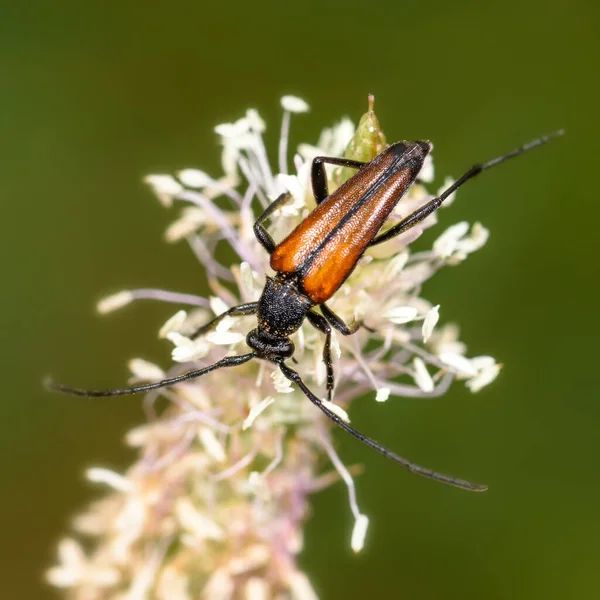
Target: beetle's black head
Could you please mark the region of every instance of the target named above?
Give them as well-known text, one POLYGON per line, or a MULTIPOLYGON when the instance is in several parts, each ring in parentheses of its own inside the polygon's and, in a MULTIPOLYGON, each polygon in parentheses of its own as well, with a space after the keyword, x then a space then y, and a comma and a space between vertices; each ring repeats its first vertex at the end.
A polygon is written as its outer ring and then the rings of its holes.
POLYGON ((259 358, 274 359, 285 359, 289 358, 293 355, 295 348, 294 344, 289 338, 273 335, 261 329, 257 328, 249 332, 246 339, 248 346, 254 350, 259 358))

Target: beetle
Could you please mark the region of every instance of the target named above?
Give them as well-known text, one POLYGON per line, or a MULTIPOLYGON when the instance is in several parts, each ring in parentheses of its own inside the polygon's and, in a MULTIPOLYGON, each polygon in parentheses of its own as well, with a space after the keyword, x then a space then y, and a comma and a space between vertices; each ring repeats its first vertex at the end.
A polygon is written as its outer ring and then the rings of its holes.
POLYGON ((335 382, 331 356, 331 338, 332 328, 347 336, 366 326, 361 323, 347 324, 325 304, 355 269, 360 258, 368 248, 386 241, 408 230, 439 208, 448 197, 466 182, 485 170, 537 147, 562 134, 561 130, 539 138, 489 161, 474 165, 438 196, 428 201, 385 232, 379 233, 389 216, 403 196, 415 181, 432 146, 428 141, 403 141, 392 144, 368 163, 345 158, 317 156, 312 162, 311 179, 316 207, 282 242, 275 243, 265 227, 264 222, 290 198, 289 192, 282 194, 267 207, 254 223, 254 232, 258 241, 270 256, 270 265, 275 272, 274 277, 268 277, 259 300, 232 307, 195 331, 191 337, 196 338, 215 328, 226 316, 257 315, 257 327, 248 333, 246 341, 252 352, 241 355, 226 357, 209 366, 156 382, 123 389, 89 390, 75 388, 47 381, 48 388, 73 395, 89 397, 103 397, 133 394, 170 386, 205 375, 217 369, 237 366, 256 358, 274 362, 285 377, 298 386, 307 398, 338 426, 365 444, 413 473, 469 491, 484 491, 488 487, 442 474, 421 466, 400 456, 353 428, 332 411, 306 385, 298 372, 285 362, 294 355, 294 344, 290 338, 301 326, 305 319, 325 336, 323 355, 327 376, 327 396, 330 401, 335 382), (357 169, 356 173, 333 192, 329 193, 325 168, 326 164, 357 169))

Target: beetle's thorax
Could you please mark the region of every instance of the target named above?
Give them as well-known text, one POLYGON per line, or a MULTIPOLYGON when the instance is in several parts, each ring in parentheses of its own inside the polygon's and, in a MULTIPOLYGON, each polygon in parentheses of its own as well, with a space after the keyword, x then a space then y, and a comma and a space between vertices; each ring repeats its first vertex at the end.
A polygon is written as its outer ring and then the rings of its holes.
POLYGON ((283 337, 287 337, 299 329, 308 311, 314 305, 299 289, 296 277, 278 273, 274 278, 267 277, 266 283, 258 303, 258 328, 272 335, 283 337))
POLYGON ((294 347, 292 342, 288 338, 300 328, 307 313, 314 304, 299 289, 296 276, 291 276, 284 274, 276 274, 273 278, 267 277, 266 283, 258 303, 257 317, 258 321, 258 327, 247 335, 247 344, 256 351, 258 355, 267 358, 286 358, 292 355, 294 347))

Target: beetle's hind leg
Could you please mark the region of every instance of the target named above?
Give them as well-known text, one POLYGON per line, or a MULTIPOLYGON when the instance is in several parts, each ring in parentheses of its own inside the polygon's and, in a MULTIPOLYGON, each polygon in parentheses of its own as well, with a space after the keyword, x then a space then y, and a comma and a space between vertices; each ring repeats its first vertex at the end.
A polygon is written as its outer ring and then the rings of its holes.
POLYGON ((273 252, 276 246, 275 242, 267 231, 263 224, 279 207, 287 202, 291 196, 288 192, 283 193, 270 204, 258 218, 254 224, 253 228, 256 238, 269 254, 273 252))
POLYGON ((327 374, 327 392, 328 400, 331 401, 333 391, 335 384, 334 371, 331 356, 331 328, 326 319, 312 310, 307 313, 307 317, 312 326, 326 335, 323 353, 323 360, 326 366, 327 374))
POLYGON ((324 165, 325 163, 334 165, 359 169, 366 165, 367 163, 344 158, 318 156, 313 159, 311 173, 311 177, 314 197, 317 204, 318 205, 329 196, 326 173, 324 165))
POLYGON ((256 314, 258 307, 258 302, 252 302, 239 305, 231 308, 218 316, 206 324, 200 327, 189 336, 192 340, 212 330, 227 316, 240 316, 256 314))

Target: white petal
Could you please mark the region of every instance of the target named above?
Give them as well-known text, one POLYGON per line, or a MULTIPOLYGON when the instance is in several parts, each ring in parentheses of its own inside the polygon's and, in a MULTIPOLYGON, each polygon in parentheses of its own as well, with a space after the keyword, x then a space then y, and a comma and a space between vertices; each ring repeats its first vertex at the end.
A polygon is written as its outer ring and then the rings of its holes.
POLYGON ((419 388, 423 391, 427 393, 432 392, 434 388, 434 384, 433 380, 430 375, 423 360, 419 357, 414 357, 413 362, 413 366, 415 370, 414 377, 416 383, 419 388))
POLYGON ((435 305, 426 315, 423 323, 422 330, 423 342, 427 342, 431 336, 433 332, 434 328, 437 323, 439 319, 439 311, 440 305, 435 305))
POLYGON ((426 183, 431 183, 434 179, 434 168, 433 159, 431 154, 427 154, 425 158, 421 169, 418 175, 418 179, 426 183))
POLYGON ((301 210, 305 205, 305 200, 306 194, 304 188, 296 175, 276 174, 275 179, 279 186, 291 194, 293 201, 289 201, 283 204, 280 209, 282 215, 287 216, 294 216, 299 215, 301 210))
POLYGON ((484 246, 489 238, 489 230, 484 227, 479 223, 475 223, 472 228, 470 236, 467 237, 461 240, 457 243, 457 250, 466 254, 474 252, 484 246))
POLYGON ((501 369, 501 365, 495 364, 481 370, 479 374, 475 377, 466 382, 466 386, 470 389, 471 392, 475 393, 491 383, 496 379, 501 369))
POLYGON ((198 511, 189 498, 183 497, 176 502, 175 511, 178 520, 183 528, 199 538, 204 539, 222 540, 224 537, 224 533, 221 527, 214 521, 198 511))
POLYGON ((242 118, 233 123, 226 123, 218 125, 214 128, 215 133, 224 138, 226 138, 226 141, 235 140, 244 136, 248 133, 251 125, 247 118, 242 118))
POLYGON ((465 221, 453 225, 446 229, 436 240, 433 245, 433 250, 443 257, 448 257, 456 250, 458 242, 468 231, 470 225, 465 221))
POLYGON ((235 319, 229 316, 226 316, 219 322, 215 328, 215 332, 219 333, 224 332, 228 332, 235 323, 235 319))
POLYGON ((272 596, 272 594, 269 585, 265 579, 257 576, 253 576, 248 579, 244 588, 244 600, 269 600, 272 596))
POLYGON ((94 483, 100 483, 108 486, 117 491, 125 492, 126 493, 131 491, 133 486, 130 480, 123 476, 111 470, 103 468, 91 468, 86 471, 86 476, 88 480, 94 483))
POLYGON ((418 312, 416 308, 408 306, 400 306, 391 309, 384 313, 384 317, 388 319, 392 322, 396 324, 401 324, 409 322, 413 320, 417 316, 418 312))
POLYGON ((368 516, 360 514, 355 521, 352 533, 351 542, 351 546, 352 550, 356 553, 360 552, 363 548, 369 522, 368 516))
POLYGON ((125 290, 109 296, 99 301, 97 305, 97 311, 101 314, 105 314, 119 309, 125 306, 134 300, 134 296, 132 292, 125 290))
POLYGON ((310 581, 306 575, 300 571, 294 570, 287 577, 293 600, 319 600, 319 599, 310 582, 310 581))
POLYGON ((129 361, 128 366, 134 376, 141 380, 154 382, 155 381, 159 381, 165 378, 165 373, 160 367, 148 361, 138 358, 136 358, 129 361))
POLYGON ((208 333, 205 337, 206 341, 213 344, 220 345, 232 345, 244 340, 246 336, 240 333, 233 332, 227 331, 222 332, 218 331, 208 333))
POLYGON ((322 400, 322 404, 333 413, 339 417, 343 421, 350 424, 350 418, 346 411, 338 405, 326 400, 322 400))
POLYGON ((218 568, 211 574, 202 591, 202 597, 211 600, 232 600, 235 588, 235 583, 232 577, 227 572, 226 568, 218 568))
POLYGON ((477 375, 477 371, 469 359, 461 355, 449 352, 443 352, 439 354, 439 359, 445 364, 451 367, 463 375, 466 375, 472 377, 477 375))
POLYGON ((169 175, 149 175, 144 178, 144 181, 152 187, 154 192, 163 205, 169 208, 172 204, 173 197, 183 191, 183 187, 176 179, 169 175))
POLYGON ((325 363, 321 357, 317 355, 317 360, 315 380, 318 385, 322 385, 325 382, 327 374, 327 369, 325 363))
POLYGON ((286 378, 280 370, 275 371, 270 374, 275 388, 278 393, 290 393, 294 392, 291 381, 286 378))
POLYGON ((262 133, 266 130, 266 125, 264 121, 260 116, 256 109, 248 109, 246 113, 246 119, 248 120, 250 128, 254 131, 258 133, 262 133))
MULTIPOLYGON (((352 121, 347 117, 343 117, 331 130, 330 139, 327 149, 327 155, 340 156, 344 153, 345 149, 352 138, 356 130, 356 127, 352 121)), ((321 146, 321 137, 319 140, 319 146, 321 146)))
POLYGON ((64 538, 59 542, 58 551, 60 561, 64 564, 72 566, 80 566, 85 560, 85 555, 79 543, 71 538, 64 538))
POLYGON ((385 269, 383 277, 386 280, 391 280, 395 278, 403 269, 408 261, 409 255, 409 251, 402 251, 393 257, 389 262, 385 269))
POLYGON ((201 427, 198 432, 198 436, 207 453, 218 462, 224 462, 226 458, 226 455, 223 447, 212 430, 206 427, 201 427))
POLYGON ((207 186, 213 182, 213 179, 203 171, 196 169, 184 169, 178 173, 178 178, 186 187, 195 188, 202 188, 207 186))
POLYGON ((310 111, 309 105, 301 98, 289 95, 287 95, 281 98, 281 104, 284 109, 290 112, 295 113, 304 113, 310 111))
POLYGON ((474 357, 470 359, 473 367, 479 371, 483 369, 488 368, 496 364, 494 357, 485 355, 474 357))
POLYGON ((242 426, 242 430, 245 430, 252 426, 256 418, 269 406, 274 402, 274 397, 267 397, 252 407, 251 408, 248 415, 244 421, 242 426))
POLYGON ((187 317, 187 312, 184 310, 180 310, 167 320, 164 324, 159 331, 159 338, 163 339, 166 338, 167 334, 171 332, 177 332, 181 327, 184 323, 187 317))
POLYGON ((229 307, 221 298, 212 295, 209 299, 210 307, 214 314, 218 316, 227 311, 229 307))
POLYGON ((391 392, 390 388, 386 387, 382 387, 377 390, 376 396, 375 400, 378 402, 384 402, 388 400, 391 392))
POLYGON ((170 332, 164 336, 176 346, 172 352, 172 359, 177 362, 188 362, 205 356, 210 351, 211 345, 203 338, 194 341, 176 332, 170 332))

